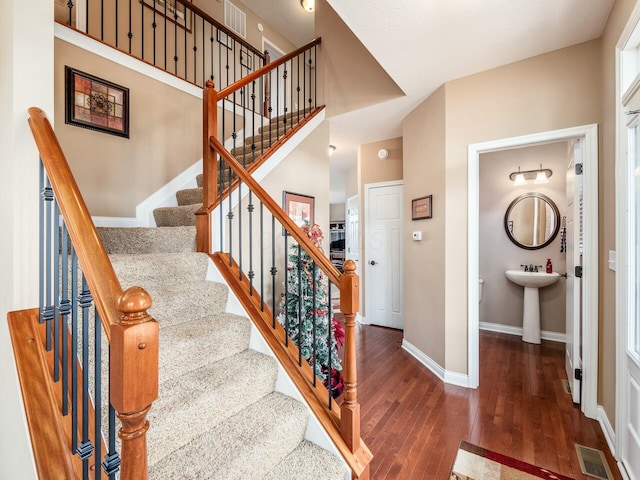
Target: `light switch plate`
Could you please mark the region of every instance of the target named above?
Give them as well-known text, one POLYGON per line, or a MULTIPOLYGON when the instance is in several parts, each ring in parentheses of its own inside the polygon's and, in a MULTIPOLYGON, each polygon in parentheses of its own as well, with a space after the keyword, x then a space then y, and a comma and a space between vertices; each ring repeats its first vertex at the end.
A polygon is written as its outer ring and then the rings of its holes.
POLYGON ((422 239, 422 232, 420 231, 415 231, 412 233, 412 237, 414 241, 421 241, 422 239))
POLYGON ((617 263, 616 252, 617 251, 610 250, 608 253, 608 266, 610 270, 615 271, 617 266, 616 263, 617 263))

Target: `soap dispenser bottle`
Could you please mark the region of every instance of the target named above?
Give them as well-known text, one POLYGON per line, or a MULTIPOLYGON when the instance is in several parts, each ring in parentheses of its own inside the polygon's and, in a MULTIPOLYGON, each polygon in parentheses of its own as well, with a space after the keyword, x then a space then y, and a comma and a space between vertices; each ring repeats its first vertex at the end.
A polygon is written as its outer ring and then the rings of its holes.
POLYGON ((548 258, 546 264, 546 273, 552 273, 552 263, 550 258, 548 258))

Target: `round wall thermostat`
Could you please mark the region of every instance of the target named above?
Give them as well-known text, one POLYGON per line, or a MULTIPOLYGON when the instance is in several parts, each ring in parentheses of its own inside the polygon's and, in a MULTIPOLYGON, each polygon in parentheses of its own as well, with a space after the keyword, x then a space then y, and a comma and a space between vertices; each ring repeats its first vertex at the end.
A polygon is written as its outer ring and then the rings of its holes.
POLYGON ((384 159, 388 158, 389 154, 389 153, 387 149, 381 149, 378 151, 378 155, 379 159, 384 159))

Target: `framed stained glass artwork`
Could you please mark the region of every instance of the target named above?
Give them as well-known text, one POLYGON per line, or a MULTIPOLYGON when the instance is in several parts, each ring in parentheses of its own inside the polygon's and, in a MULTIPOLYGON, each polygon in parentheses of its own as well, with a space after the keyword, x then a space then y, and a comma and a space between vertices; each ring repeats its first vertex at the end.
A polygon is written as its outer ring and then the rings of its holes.
POLYGON ((70 67, 65 65, 65 123, 123 137, 129 138, 129 89, 70 67))

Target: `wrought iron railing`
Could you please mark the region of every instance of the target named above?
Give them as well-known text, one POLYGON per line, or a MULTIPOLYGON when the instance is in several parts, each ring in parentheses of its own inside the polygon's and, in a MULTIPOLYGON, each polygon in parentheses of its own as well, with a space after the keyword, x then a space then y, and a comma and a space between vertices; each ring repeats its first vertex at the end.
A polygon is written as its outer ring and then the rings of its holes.
POLYGON ((29 122, 40 153, 40 269, 39 320, 44 332, 44 346, 50 360, 52 380, 58 393, 57 401, 69 443, 68 452, 74 455, 83 479, 147 479, 146 446, 146 414, 158 394, 158 325, 145 311, 152 305, 149 295, 139 287, 132 287, 123 292, 49 122, 41 110, 31 107, 29 122), (120 450, 116 448, 116 430, 119 426, 120 450))
POLYGON ((317 226, 307 224, 302 230, 252 176, 260 162, 274 153, 297 129, 321 110, 317 103, 316 84, 317 39, 217 93, 210 82, 204 91, 203 188, 204 206, 196 213, 197 249, 207 252, 217 251, 214 257, 221 270, 292 377, 351 468, 355 478, 368 479, 371 453, 361 440, 355 350, 355 319, 359 306, 359 281, 353 261, 346 262, 342 275, 321 250, 317 226), (273 119, 262 118, 254 105, 256 100, 256 84, 261 78, 269 80, 271 95, 264 110, 272 113, 273 119), (236 108, 238 96, 251 98, 250 108, 236 108), (223 143, 217 138, 230 139, 223 143))
MULTIPOLYGON (((221 88, 230 85, 265 64, 265 54, 259 51, 236 33, 210 16, 207 12, 186 0, 68 0, 63 6, 57 6, 57 20, 62 23, 198 86, 203 87, 207 80, 213 81, 221 88)), ((263 89, 259 96, 264 96, 263 89)))

